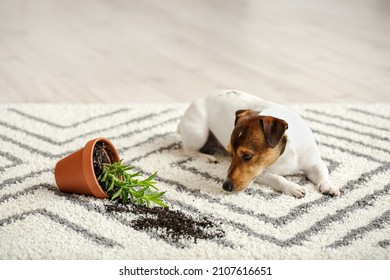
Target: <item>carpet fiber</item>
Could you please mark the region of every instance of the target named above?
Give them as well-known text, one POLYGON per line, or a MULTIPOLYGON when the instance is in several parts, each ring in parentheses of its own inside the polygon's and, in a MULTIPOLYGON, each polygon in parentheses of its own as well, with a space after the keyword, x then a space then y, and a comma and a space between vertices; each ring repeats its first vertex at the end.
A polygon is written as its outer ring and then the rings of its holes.
POLYGON ((182 104, 152 105, 79 105, 9 104, 0 107, 0 259, 389 259, 390 255, 390 104, 351 105, 305 104, 292 106, 306 119, 313 131, 323 157, 329 168, 331 180, 341 188, 341 197, 333 198, 319 194, 307 179, 299 175, 288 178, 308 188, 306 197, 299 199, 280 194, 268 187, 256 184, 241 193, 225 193, 221 187, 230 159, 218 154, 219 164, 210 164, 201 159, 185 157, 182 152, 180 138, 176 131, 177 124, 186 107, 182 104), (129 163, 147 175, 157 171, 158 188, 168 191, 163 198, 171 205, 169 211, 158 208, 121 207, 110 201, 79 195, 64 194, 57 190, 53 174, 54 166, 60 158, 83 147, 87 141, 98 136, 106 137, 114 143, 125 163, 129 163))

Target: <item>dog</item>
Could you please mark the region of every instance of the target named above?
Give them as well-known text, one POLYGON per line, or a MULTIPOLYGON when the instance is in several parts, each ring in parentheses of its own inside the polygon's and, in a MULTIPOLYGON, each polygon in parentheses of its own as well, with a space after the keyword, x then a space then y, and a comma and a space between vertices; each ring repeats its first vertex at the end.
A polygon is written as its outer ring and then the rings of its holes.
POLYGON ((339 189, 330 182, 328 169, 321 157, 312 132, 306 123, 296 112, 281 105, 266 101, 256 96, 243 92, 232 90, 225 90, 196 100, 187 108, 178 125, 178 131, 181 137, 184 153, 188 155, 203 155, 211 162, 215 162, 213 155, 216 150, 222 147, 229 152, 231 159, 226 178, 222 186, 223 190, 230 192, 245 190, 253 181, 270 186, 279 192, 299 198, 305 196, 306 188, 288 180, 282 176, 304 173, 310 181, 316 185, 320 193, 335 197, 340 195, 339 189))

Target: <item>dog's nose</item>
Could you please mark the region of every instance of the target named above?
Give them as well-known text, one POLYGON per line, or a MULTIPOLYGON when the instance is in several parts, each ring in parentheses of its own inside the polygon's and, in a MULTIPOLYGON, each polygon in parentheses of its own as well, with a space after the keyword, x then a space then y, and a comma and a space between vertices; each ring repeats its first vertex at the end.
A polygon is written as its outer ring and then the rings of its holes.
POLYGON ((226 191, 227 191, 231 192, 233 189, 233 184, 230 180, 226 180, 223 184, 222 188, 226 191))

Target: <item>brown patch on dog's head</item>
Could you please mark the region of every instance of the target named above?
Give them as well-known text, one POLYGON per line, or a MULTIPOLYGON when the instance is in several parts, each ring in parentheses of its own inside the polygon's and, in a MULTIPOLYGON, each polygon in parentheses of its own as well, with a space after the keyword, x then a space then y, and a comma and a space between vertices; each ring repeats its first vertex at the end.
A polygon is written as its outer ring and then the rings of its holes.
POLYGON ((262 173, 264 169, 274 163, 284 151, 287 139, 285 135, 288 125, 284 120, 269 116, 265 116, 259 115, 259 112, 252 110, 240 110, 236 112, 235 126, 232 134, 228 150, 232 157, 228 172, 227 178, 222 187, 228 191, 239 191, 248 187, 253 180, 262 173))

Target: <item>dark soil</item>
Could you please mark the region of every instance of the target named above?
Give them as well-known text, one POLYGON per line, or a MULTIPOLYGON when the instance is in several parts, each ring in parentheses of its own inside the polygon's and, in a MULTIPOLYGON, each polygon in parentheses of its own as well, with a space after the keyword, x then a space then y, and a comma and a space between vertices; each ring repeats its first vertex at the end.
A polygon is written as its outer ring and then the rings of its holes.
POLYGON ((107 150, 107 146, 104 142, 100 141, 95 144, 95 146, 93 150, 93 166, 96 178, 97 178, 102 174, 103 170, 103 164, 108 163, 112 162, 111 161, 108 157, 107 150))
MULTIPOLYGON (((95 174, 96 179, 100 178, 99 177, 103 172, 103 165, 108 163, 112 163, 114 161, 111 157, 111 152, 103 141, 98 141, 95 145, 95 146, 93 150, 93 166, 95 174)), ((102 188, 106 192, 107 188, 103 182, 102 182, 97 181, 102 188)), ((108 195, 110 195, 109 192, 108 195)))
POLYGON ((217 238, 223 238, 226 233, 213 222, 206 217, 198 217, 196 218, 177 210, 171 210, 159 207, 148 208, 144 206, 115 204, 113 205, 106 205, 106 211, 111 213, 120 212, 137 214, 138 218, 131 222, 131 226, 137 230, 153 233, 156 237, 161 238, 169 242, 173 242, 175 243, 186 240, 192 240, 195 244, 198 239, 207 240, 217 238))

